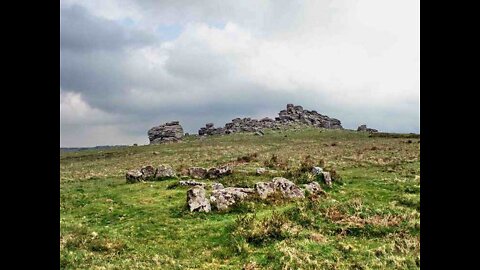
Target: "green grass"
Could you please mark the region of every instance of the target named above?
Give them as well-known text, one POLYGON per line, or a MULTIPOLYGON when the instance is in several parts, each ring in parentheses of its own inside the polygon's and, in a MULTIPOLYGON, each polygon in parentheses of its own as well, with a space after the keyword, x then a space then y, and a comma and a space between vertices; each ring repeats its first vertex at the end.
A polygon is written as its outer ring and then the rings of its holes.
POLYGON ((371 137, 366 133, 333 130, 305 129, 305 130, 269 131, 263 137, 244 134, 210 137, 201 141, 190 137, 181 143, 62 153, 60 159, 60 257, 62 269, 243 269, 381 269, 419 269, 420 229, 419 197, 420 183, 420 139, 412 138, 409 144, 403 138, 371 137), (178 171, 193 166, 211 167, 229 163, 234 167, 234 174, 218 180, 225 185, 250 187, 260 181, 269 181, 275 176, 291 175, 290 180, 300 183, 310 179, 308 174, 296 174, 308 155, 315 162, 324 162, 326 167, 337 171, 342 178, 331 187, 323 186, 328 196, 296 202, 276 203, 261 202, 247 203, 225 213, 190 213, 186 208, 186 187, 173 187, 178 180, 125 184, 125 171, 147 165, 169 164, 178 171), (274 171, 266 175, 256 176, 255 169, 268 163, 275 154, 279 159, 274 171), (244 162, 236 160, 255 153, 256 157, 244 162))

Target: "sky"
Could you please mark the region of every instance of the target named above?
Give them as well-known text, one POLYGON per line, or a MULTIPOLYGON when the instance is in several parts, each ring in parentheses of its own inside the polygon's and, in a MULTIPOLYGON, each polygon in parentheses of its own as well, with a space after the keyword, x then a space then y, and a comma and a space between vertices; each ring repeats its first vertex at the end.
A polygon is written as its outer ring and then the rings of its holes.
POLYGON ((236 117, 273 118, 290 103, 339 119, 344 128, 355 129, 362 124, 387 132, 420 132, 420 8, 419 0, 317 0, 303 1, 281 0, 201 0, 62 0, 60 16, 60 147, 73 147, 128 144, 148 144, 147 132, 151 127, 178 119, 186 132, 197 133, 199 128, 210 122, 220 127, 236 117))

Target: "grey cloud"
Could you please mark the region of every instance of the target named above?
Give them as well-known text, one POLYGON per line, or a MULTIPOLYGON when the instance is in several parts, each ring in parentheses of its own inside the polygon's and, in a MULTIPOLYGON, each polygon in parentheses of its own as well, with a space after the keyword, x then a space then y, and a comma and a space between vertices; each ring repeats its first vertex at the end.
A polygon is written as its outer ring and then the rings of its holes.
POLYGON ((78 5, 74 5, 70 7, 61 9, 60 18, 60 41, 62 50, 67 50, 80 51, 84 52, 94 50, 106 50, 111 51, 133 46, 140 46, 154 42, 156 39, 153 35, 140 31, 128 28, 121 25, 117 22, 93 16, 84 8, 78 5))

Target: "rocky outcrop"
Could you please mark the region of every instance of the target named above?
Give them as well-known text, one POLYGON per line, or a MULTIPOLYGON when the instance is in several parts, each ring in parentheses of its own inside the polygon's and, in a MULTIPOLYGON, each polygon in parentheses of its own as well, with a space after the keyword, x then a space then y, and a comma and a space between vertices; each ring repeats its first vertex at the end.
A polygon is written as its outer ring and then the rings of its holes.
POLYGON ((360 125, 357 129, 357 131, 361 132, 365 132, 376 133, 378 132, 378 130, 370 128, 369 127, 368 129, 366 125, 360 125))
POLYGON ((199 135, 208 135, 229 134, 239 132, 253 132, 259 136, 263 136, 262 129, 277 129, 284 126, 299 125, 306 125, 320 128, 337 129, 342 129, 340 120, 328 117, 328 116, 320 114, 315 111, 304 110, 302 106, 295 106, 292 104, 287 104, 286 110, 279 111, 279 116, 274 119, 266 117, 259 120, 250 118, 236 118, 234 119, 223 127, 215 128, 212 122, 203 127, 198 131, 199 135))
POLYGON ((142 179, 148 181, 153 180, 155 178, 156 170, 153 166, 148 165, 143 167, 142 167, 140 171, 142 174, 142 179))
POLYGON ((192 212, 196 211, 197 212, 210 212, 211 208, 210 202, 206 197, 206 192, 204 188, 200 186, 197 186, 187 191, 187 203, 190 210, 192 212))
POLYGON ((182 126, 179 123, 179 121, 173 121, 165 124, 153 127, 148 131, 148 136, 151 144, 156 144, 168 142, 175 142, 180 140, 183 138, 184 134, 182 126))

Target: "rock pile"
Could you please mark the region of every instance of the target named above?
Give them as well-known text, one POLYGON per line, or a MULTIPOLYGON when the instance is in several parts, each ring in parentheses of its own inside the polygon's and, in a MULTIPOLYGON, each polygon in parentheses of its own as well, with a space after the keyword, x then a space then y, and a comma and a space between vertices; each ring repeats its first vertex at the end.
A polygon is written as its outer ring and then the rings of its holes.
POLYGON ((367 132, 374 133, 378 132, 378 130, 370 128, 367 128, 367 125, 360 125, 357 129, 357 131, 362 132, 367 132))
POLYGON ((179 123, 179 121, 173 121, 165 124, 153 127, 148 131, 148 136, 151 144, 157 144, 167 142, 175 142, 180 140, 183 138, 184 134, 182 126, 179 123))
POLYGON ((320 114, 315 111, 304 110, 302 106, 295 106, 292 104, 287 104, 287 109, 279 112, 279 116, 274 119, 266 117, 260 120, 249 118, 236 118, 234 119, 223 127, 215 128, 212 122, 205 125, 207 127, 202 127, 198 132, 199 135, 208 135, 229 134, 239 132, 258 132, 257 135, 263 135, 262 129, 277 129, 283 126, 297 125, 306 125, 320 128, 337 129, 342 129, 340 120, 328 117, 328 116, 320 114))

